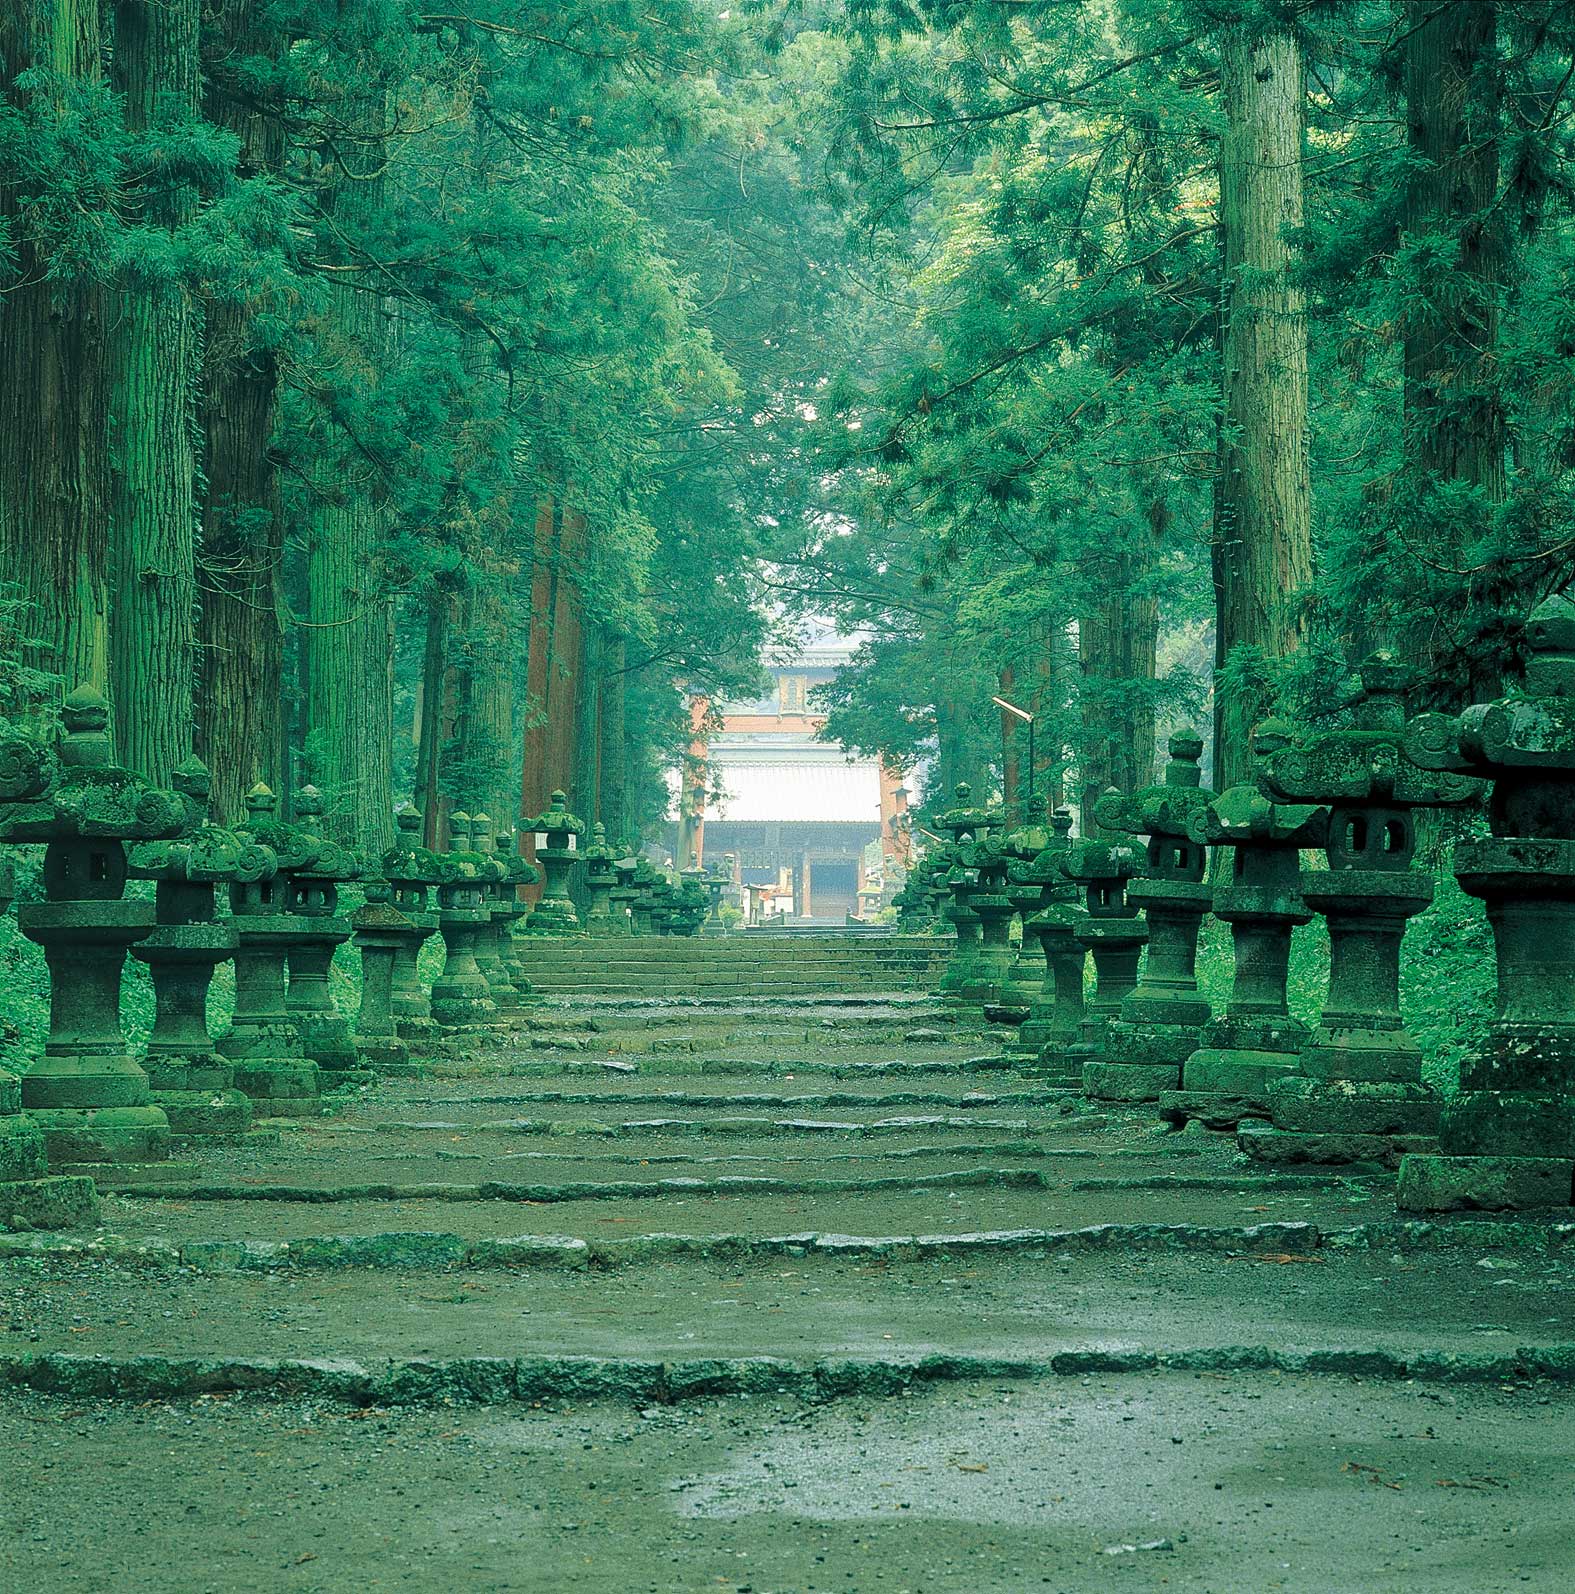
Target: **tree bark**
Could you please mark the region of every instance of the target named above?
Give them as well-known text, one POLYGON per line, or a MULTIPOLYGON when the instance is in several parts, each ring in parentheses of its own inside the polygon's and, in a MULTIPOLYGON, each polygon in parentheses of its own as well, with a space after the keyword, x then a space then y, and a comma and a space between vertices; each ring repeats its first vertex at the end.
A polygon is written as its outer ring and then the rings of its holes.
MULTIPOLYGON (((106 292, 81 275, 51 276, 49 257, 19 230, 15 267, 0 296, 0 579, 15 582, 20 603, 15 634, 0 651, 31 673, 23 679, 19 709, 35 724, 62 695, 84 681, 108 692, 109 529, 111 497, 107 432, 106 292)), ((78 85, 103 83, 103 41, 99 0, 11 0, 0 7, 0 75, 5 103, 46 116, 64 111, 49 83, 25 93, 15 87, 16 76, 36 66, 78 85)), ((0 188, 0 229, 17 230, 22 196, 11 184, 0 188)))
MULTIPOLYGON (((259 780, 282 792, 286 790, 280 573, 284 540, 272 446, 275 429, 278 375, 273 354, 257 334, 257 304, 217 298, 206 305, 206 338, 200 398, 200 431, 206 492, 202 505, 196 582, 199 604, 195 748, 213 770, 213 808, 224 822, 244 816, 244 794, 259 780)), ((239 139, 238 174, 244 178, 278 174, 285 149, 282 127, 271 107, 259 106, 236 74, 236 63, 277 52, 279 39, 263 22, 261 0, 225 0, 209 8, 203 47, 208 80, 207 118, 239 139)))
POLYGON ((600 743, 599 800, 595 815, 604 825, 609 842, 615 844, 630 840, 627 783, 626 669, 627 651, 624 638, 606 632, 601 649, 602 669, 598 698, 598 731, 600 743))
MULTIPOLYGON (((324 794, 328 829, 340 840, 377 857, 392 844, 392 612, 381 563, 389 516, 380 465, 339 418, 328 419, 326 494, 308 528, 302 665, 308 775, 324 794)), ((377 390, 390 356, 386 305, 371 281, 336 274, 325 289, 330 305, 323 336, 341 387, 362 402, 377 390)), ((323 201, 329 213, 343 211, 353 192, 357 206, 378 205, 382 188, 384 102, 374 83, 340 113, 354 131, 335 152, 342 171, 323 201)))
MULTIPOLYGON (((112 592, 109 666, 119 760, 152 780, 162 782, 192 748, 195 653, 196 458, 193 401, 200 359, 196 310, 183 283, 156 280, 124 282, 111 296, 112 592)), ((200 112, 199 0, 119 0, 114 9, 113 83, 124 99, 127 131, 146 135, 163 125, 193 122, 200 112)), ((145 168, 133 197, 144 225, 176 230, 190 217, 195 201, 190 186, 145 168)))
MULTIPOLYGON (((1291 32, 1238 27, 1222 40, 1222 95, 1226 121, 1220 154, 1220 213, 1223 247, 1223 420, 1213 547, 1217 596, 1217 663, 1223 667, 1236 647, 1252 649, 1266 662, 1281 658, 1300 647, 1305 635, 1304 602, 1312 577, 1308 419, 1307 326, 1305 296, 1292 275, 1293 245, 1286 234, 1303 223, 1304 65, 1299 44, 1291 32)), ((1259 684, 1233 693, 1215 692, 1216 777, 1226 785, 1245 776, 1248 731, 1268 706, 1268 692, 1259 684)))
MULTIPOLYGON (((1498 291, 1508 268, 1506 244, 1495 208, 1499 178, 1500 73, 1496 58, 1497 6, 1494 0, 1407 0, 1405 72, 1408 139, 1413 158, 1407 202, 1406 230, 1413 237, 1440 236, 1444 246, 1411 295, 1404 330, 1405 460, 1420 502, 1433 560, 1448 570, 1466 564, 1458 505, 1427 503, 1432 494, 1458 486, 1475 489, 1481 507, 1489 510, 1506 496, 1506 419, 1497 375, 1498 291)), ((1447 613, 1425 615, 1417 625, 1399 627, 1399 643, 1407 655, 1427 663, 1456 701, 1497 693, 1501 672, 1476 650, 1483 632, 1496 624, 1497 595, 1483 582, 1461 577, 1466 614, 1443 593, 1447 613)))

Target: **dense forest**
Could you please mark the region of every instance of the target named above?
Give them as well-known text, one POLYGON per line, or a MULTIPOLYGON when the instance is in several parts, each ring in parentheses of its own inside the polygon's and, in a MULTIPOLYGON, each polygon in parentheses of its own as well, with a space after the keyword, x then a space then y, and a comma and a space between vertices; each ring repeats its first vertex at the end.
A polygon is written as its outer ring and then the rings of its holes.
POLYGON ((993 695, 1036 711, 1039 777, 1074 798, 1147 779, 1164 729, 1213 722, 1215 781, 1240 773, 1246 727, 1272 703, 1303 718, 1338 712, 1352 662, 1383 646, 1417 667, 1416 703, 1458 703, 1516 678, 1521 616, 1569 581, 1575 542, 1575 230, 1570 215, 1575 12, 1550 0, 1243 3, 1190 0, 647 0, 646 4, 383 0, 13 0, 0 27, 0 718, 32 724, 80 680, 110 695, 124 762, 157 779, 193 749, 211 764, 225 817, 253 782, 318 784, 339 827, 371 852, 388 842, 394 801, 413 795, 438 840, 449 803, 534 814, 555 786, 616 836, 654 830, 691 731, 687 703, 749 688, 772 632, 827 615, 862 642, 826 698, 830 736, 926 773, 932 805, 963 776, 1016 793, 1026 744, 993 695))

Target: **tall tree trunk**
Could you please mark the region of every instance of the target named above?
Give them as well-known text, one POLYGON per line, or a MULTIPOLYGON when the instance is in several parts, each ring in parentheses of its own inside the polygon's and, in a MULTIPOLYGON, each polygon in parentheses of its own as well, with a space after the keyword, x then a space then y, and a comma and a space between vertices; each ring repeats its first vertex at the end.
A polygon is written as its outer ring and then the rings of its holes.
MULTIPOLYGON (((1506 421, 1497 374, 1498 296, 1508 265, 1503 227, 1495 209, 1499 177, 1500 71, 1497 60, 1496 0, 1407 0, 1404 72, 1411 168, 1406 227, 1412 238, 1438 237, 1441 246, 1423 256, 1430 263, 1409 297, 1404 333, 1405 458, 1431 559, 1450 570, 1468 563, 1458 488, 1474 489, 1479 514, 1487 518, 1506 495, 1506 421)), ((1468 687, 1483 696, 1495 695, 1501 678, 1498 660, 1480 646, 1498 625, 1497 610, 1510 593, 1491 591, 1490 581, 1460 578, 1453 591, 1442 591, 1435 611, 1400 629, 1399 641, 1407 656, 1425 661, 1441 676, 1444 695, 1460 700, 1468 687)))
MULTIPOLYGON (((352 427, 335 417, 329 419, 327 490, 307 533, 302 671, 308 772, 325 797, 330 831, 375 857, 392 843, 392 614, 381 565, 388 518, 382 471, 352 427)), ((326 285, 325 343, 347 406, 361 409, 378 388, 390 354, 386 308, 373 276, 337 275, 326 285)), ((376 206, 382 195, 384 102, 375 80, 339 114, 351 122, 352 133, 335 148, 342 171, 324 203, 330 213, 376 206)))
MULTIPOLYGON (((22 197, 14 185, 0 186, 0 231, 17 235, 15 270, 0 278, 0 578, 17 584, 17 633, 3 650, 28 670, 56 680, 23 683, 21 709, 40 713, 82 681, 108 691, 108 654, 110 485, 106 417, 106 293, 80 276, 51 276, 49 258, 29 241, 19 223, 22 197)), ((9 0, 0 7, 0 86, 5 102, 47 123, 66 114, 63 88, 103 83, 103 46, 99 0, 9 0), (15 85, 17 76, 36 67, 54 75, 26 92, 15 85)))
POLYGON ((1159 621, 1158 604, 1149 583, 1163 513, 1152 509, 1147 535, 1139 534, 1132 547, 1112 554, 1101 569, 1103 579, 1078 627, 1083 732, 1079 760, 1081 779, 1078 791, 1081 833, 1094 836, 1099 830, 1093 819, 1093 803, 1108 786, 1129 792, 1151 783, 1154 769, 1156 726, 1151 687, 1156 675, 1159 621))
MULTIPOLYGON (((194 396, 200 359, 196 312, 184 284, 157 279, 128 281, 111 294, 112 576, 110 676, 120 762, 161 783, 191 750, 193 730, 196 480, 194 396)), ((200 112, 199 0, 116 0, 112 81, 124 98, 127 131, 144 135, 193 123, 200 112)), ((195 201, 189 185, 145 163, 134 196, 144 224, 174 230, 190 217, 195 201)))
POLYGON ((617 844, 630 839, 627 782, 626 670, 627 654, 625 639, 613 633, 605 633, 601 649, 602 671, 599 690, 598 725, 600 744, 599 803, 594 817, 603 822, 609 842, 617 844))
POLYGON ((422 666, 421 713, 418 735, 414 800, 424 815, 423 840, 428 848, 446 847, 447 802, 442 783, 444 752, 451 733, 451 673, 449 667, 449 632, 453 599, 445 584, 434 580, 429 589, 426 610, 425 641, 422 666))
MULTIPOLYGON (((206 492, 202 506, 198 565, 198 662, 195 747, 213 771, 213 805, 220 818, 233 821, 244 814, 244 794, 259 780, 282 792, 286 788, 280 576, 283 542, 278 485, 271 448, 275 429, 278 379, 275 358, 256 328, 257 304, 219 298, 208 303, 199 418, 206 492)), ((208 79, 207 117, 239 140, 238 173, 244 178, 278 174, 285 149, 282 126, 272 108, 259 104, 243 66, 248 59, 276 55, 279 35, 263 22, 263 0, 210 0, 203 46, 208 79)))
MULTIPOLYGON (((1308 427, 1307 320, 1304 294, 1293 278, 1290 231, 1303 223, 1304 66, 1299 43, 1290 32, 1242 25, 1222 40, 1222 94, 1226 123, 1220 151, 1220 209, 1224 265, 1223 426, 1214 536, 1218 663, 1224 667, 1236 647, 1252 648, 1265 660, 1279 659, 1299 647, 1305 635, 1304 599, 1312 577, 1308 427)), ((1228 784, 1245 776, 1247 734, 1268 703, 1260 683, 1250 689, 1215 693, 1216 778, 1228 784)))

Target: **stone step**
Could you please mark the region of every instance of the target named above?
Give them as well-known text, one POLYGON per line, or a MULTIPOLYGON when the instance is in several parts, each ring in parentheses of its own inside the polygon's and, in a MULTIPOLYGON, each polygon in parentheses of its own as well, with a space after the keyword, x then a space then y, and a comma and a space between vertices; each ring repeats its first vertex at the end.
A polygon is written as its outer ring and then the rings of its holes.
POLYGON ((1045 1188, 900 1184, 854 1191, 702 1194, 672 1187, 664 1194, 531 1205, 509 1198, 448 1200, 413 1188, 351 1200, 269 1200, 262 1185, 249 1188, 246 1199, 164 1199, 146 1193, 101 1198, 102 1227, 133 1241, 252 1240, 269 1241, 406 1231, 456 1233, 471 1241, 579 1233, 591 1239, 677 1233, 711 1245, 721 1237, 793 1234, 964 1235, 985 1231, 1066 1229, 1113 1223, 1222 1226, 1267 1222, 1309 1222, 1336 1229, 1391 1210, 1386 1185, 1354 1181, 1335 1191, 1326 1182, 1286 1176, 1192 1177, 1135 1172, 1130 1176, 1066 1177, 1045 1188))
MULTIPOLYGON (((95 1357, 311 1357, 364 1361, 443 1358, 600 1357, 637 1363, 709 1357, 843 1358, 912 1363, 927 1356, 1045 1362, 1094 1352, 1136 1363, 1261 1345, 1298 1357, 1350 1353, 1411 1363, 1532 1354, 1551 1364, 1557 1349, 1575 1380, 1575 1346, 1548 1321, 1547 1298, 1536 1291, 1505 1292, 1475 1257, 1434 1250, 1404 1256, 1374 1250, 1319 1253, 1300 1264, 1276 1265, 1272 1258, 1289 1252, 1070 1252, 1052 1258, 1006 1253, 895 1260, 873 1271, 868 1260, 785 1256, 733 1264, 725 1258, 671 1258, 657 1270, 532 1269, 529 1273, 438 1267, 165 1274, 110 1263, 90 1271, 65 1263, 55 1276, 70 1287, 40 1289, 13 1311, 13 1333, 26 1336, 4 1348, 34 1355, 91 1352, 95 1357), (1398 1275, 1407 1285, 1407 1311, 1394 1312, 1392 1293, 1398 1275), (1316 1289, 1307 1289, 1308 1266, 1316 1268, 1316 1289)), ((1575 1263, 1548 1261, 1548 1288, 1575 1290, 1575 1263)), ((1327 1371, 1370 1370, 1356 1357, 1327 1371)), ((1253 1366, 1253 1358, 1236 1349, 1226 1364, 1253 1366)), ((1269 1352, 1256 1352, 1259 1364, 1274 1365, 1269 1352)))

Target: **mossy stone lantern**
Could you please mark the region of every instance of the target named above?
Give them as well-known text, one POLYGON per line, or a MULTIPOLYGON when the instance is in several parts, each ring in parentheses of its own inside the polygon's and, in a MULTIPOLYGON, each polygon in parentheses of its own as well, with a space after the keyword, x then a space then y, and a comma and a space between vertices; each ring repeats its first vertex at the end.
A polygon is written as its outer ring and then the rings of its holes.
POLYGON ((1007 865, 1005 893, 1023 929, 1018 952, 1008 968, 997 997, 997 1016, 1016 1026, 1026 1020, 1030 1005, 1044 992, 1046 969, 1042 950, 1036 939, 1026 931, 1029 921, 1046 903, 1045 893, 1056 884, 1036 864, 1052 839, 1044 798, 1035 798, 1022 824, 1008 831, 1001 842, 1007 865))
MULTIPOLYGON (((519 897, 519 888, 540 882, 541 872, 519 853, 515 832, 502 828, 494 838, 494 849, 503 878, 496 887, 492 913, 500 967, 512 990, 514 1007, 539 1002, 540 998, 528 976, 514 927, 530 912, 529 905, 519 897)), ((512 1005, 500 1000, 500 1008, 512 1005)))
POLYGON ((1051 816, 1048 844, 1034 859, 1027 872, 1043 881, 1040 909, 1024 922, 1024 941, 1040 948, 1046 971, 1042 987, 1007 1050, 1032 1060, 1031 1069, 1073 1089, 1081 1088, 1081 1070, 1066 1063, 1067 1050, 1079 1039, 1084 1010, 1084 977, 1088 952, 1075 935, 1077 887, 1066 876, 1060 865, 1071 848, 1072 815, 1065 809, 1057 809, 1051 816))
POLYGON ((734 885, 736 858, 734 854, 726 854, 719 867, 708 868, 701 880, 709 896, 708 909, 702 933, 713 935, 724 933, 725 927, 721 911, 724 892, 734 885))
POLYGON ((362 868, 355 852, 326 836, 322 830, 324 807, 322 794, 310 783, 297 791, 295 806, 298 827, 315 845, 313 860, 286 872, 293 932, 288 949, 287 1010, 300 1035, 302 1050, 326 1072, 350 1072, 362 1066, 348 1021, 333 1001, 330 974, 336 949, 351 938, 352 922, 338 911, 338 887, 360 879, 362 868))
POLYGON ((399 912, 409 929, 400 930, 391 973, 390 1005, 397 1035, 406 1040, 431 1038, 436 1029, 429 998, 419 976, 419 955, 424 942, 439 929, 435 893, 450 871, 441 857, 423 845, 423 815, 412 803, 401 803, 395 814, 396 831, 394 843, 381 859, 381 870, 391 889, 391 903, 399 912))
POLYGON ((488 863, 484 900, 488 916, 476 934, 473 951, 476 964, 487 981, 492 998, 500 1014, 515 1010, 519 1004, 519 997, 503 958, 498 913, 506 887, 508 871, 505 859, 499 851, 492 818, 483 810, 470 816, 470 847, 488 863))
POLYGON ((604 825, 599 821, 592 826, 591 841, 582 854, 586 869, 585 881, 589 899, 584 925, 587 933, 594 936, 606 936, 616 933, 611 902, 612 893, 619 881, 616 849, 607 842, 604 825))
POLYGON ((1290 728, 1280 719, 1267 719, 1254 728, 1251 738, 1252 779, 1230 788, 1193 815, 1190 834, 1196 843, 1229 849, 1231 873, 1214 891, 1213 912, 1231 927, 1235 972, 1225 1011, 1202 1028, 1199 1045, 1183 1065, 1180 1089, 1161 1093, 1161 1113, 1176 1121, 1196 1117, 1211 1127, 1232 1128, 1244 1117, 1268 1117, 1269 1087, 1275 1079, 1298 1071, 1300 1053, 1309 1036, 1306 1026, 1288 1012, 1287 979, 1292 932, 1314 916, 1300 892, 1300 853, 1325 843, 1329 810, 1320 804, 1279 802, 1261 784, 1272 759, 1291 745, 1290 728))
POLYGON ((130 851, 129 875, 155 881, 156 928, 132 953, 149 966, 155 1001, 155 1018, 143 1062, 151 1084, 177 1135, 234 1138, 248 1131, 254 1114, 249 1097, 234 1088, 234 1064, 215 1049, 207 1025, 207 997, 216 965, 232 958, 239 944, 235 921, 217 915, 217 888, 272 875, 278 863, 273 853, 259 842, 210 822, 211 773, 201 761, 190 757, 173 770, 170 781, 187 808, 186 832, 174 840, 140 842, 130 851))
POLYGON ((438 887, 439 925, 445 948, 445 962, 431 989, 431 1012, 441 1026, 452 1029, 491 1023, 499 1016, 491 985, 476 959, 477 938, 491 931, 490 889, 497 874, 496 859, 473 848, 472 817, 461 809, 450 815, 449 827, 453 848, 442 856, 447 877, 438 887))
POLYGON ((615 936, 628 936, 634 934, 633 905, 640 892, 636 879, 639 861, 634 848, 626 841, 615 846, 613 863, 614 883, 608 894, 609 921, 606 932, 615 936))
POLYGON ((235 953, 235 998, 230 1028, 215 1042, 215 1049, 234 1065, 236 1087, 274 1116, 311 1115, 320 1110, 320 1069, 302 1050, 300 1034, 287 1007, 285 962, 298 931, 290 905, 289 870, 311 866, 318 855, 320 840, 277 818, 278 797, 261 782, 246 795, 246 820, 235 829, 242 839, 266 848, 275 865, 251 880, 235 879, 230 883, 230 906, 239 941, 235 953))
POLYGON ((362 979, 361 1000, 353 1040, 361 1062, 374 1068, 397 1068, 409 1062, 409 1046, 397 1031, 392 1002, 394 966, 400 948, 416 930, 407 917, 394 905, 392 884, 380 876, 369 876, 365 882, 365 897, 351 917, 354 942, 361 955, 362 979))
POLYGON ((1212 904, 1212 890, 1205 880, 1207 849, 1190 834, 1194 818, 1217 795, 1201 786, 1202 740, 1193 734, 1172 735, 1162 782, 1131 793, 1107 792, 1095 801, 1095 818, 1101 829, 1141 837, 1145 851, 1139 874, 1127 883, 1126 900, 1143 915, 1148 931, 1147 953, 1138 983, 1122 1001, 1120 1014, 1107 1026, 1104 1057, 1084 1067, 1083 1092, 1094 1099, 1150 1102, 1179 1087, 1183 1065, 1199 1045, 1202 1026, 1212 1018, 1208 1003, 1199 995, 1196 977, 1197 942, 1201 925, 1212 904))
POLYGON ((1 840, 45 842, 44 902, 22 904, 17 917, 22 934, 43 948, 51 984, 50 1028, 43 1055, 22 1078, 21 1103, 43 1129, 51 1164, 160 1160, 170 1153, 170 1125, 164 1110, 155 1104, 146 1073, 129 1053, 120 1023, 121 984, 127 950, 150 935, 157 921, 153 902, 125 899, 128 842, 174 838, 187 826, 188 811, 176 792, 157 789, 114 762, 109 706, 91 687, 78 687, 63 703, 57 778, 34 801, 9 808, 1 840))
POLYGON ((948 834, 937 876, 943 880, 947 895, 941 911, 954 928, 956 939, 936 989, 940 995, 960 996, 963 988, 972 981, 980 947, 981 922, 970 901, 978 878, 964 853, 987 828, 991 818, 988 810, 972 806, 972 788, 966 781, 955 786, 953 806, 937 819, 938 828, 948 834))
POLYGON ((1276 753, 1265 765, 1264 787, 1275 799, 1327 804, 1326 868, 1301 872, 1301 896, 1327 923, 1330 939, 1330 982, 1321 1021, 1301 1049, 1298 1072, 1270 1082, 1268 1099, 1274 1126, 1243 1125, 1241 1147, 1258 1160, 1278 1163, 1394 1161, 1404 1149, 1435 1149, 1441 1098, 1422 1082, 1420 1049, 1404 1027, 1398 1001, 1400 948, 1406 924, 1433 900, 1432 876, 1411 867, 1416 841, 1415 810, 1468 802, 1485 794, 1485 783, 1455 774, 1427 774, 1404 756, 1404 692, 1412 673, 1384 654, 1365 661, 1349 727, 1307 737, 1276 753))
POLYGON ((1405 746, 1420 767, 1490 779, 1489 836, 1457 843, 1453 868, 1464 891, 1483 900, 1497 951, 1496 1009, 1484 1043, 1462 1063, 1459 1093, 1443 1105, 1440 1128, 1441 1154, 1406 1156, 1400 1166, 1397 1199, 1406 1210, 1509 1209, 1567 1206, 1575 1199, 1575 603, 1563 596, 1542 603, 1528 619, 1525 693, 1471 706, 1458 716, 1428 714, 1410 722, 1405 746))
POLYGON ((542 896, 524 924, 529 934, 559 935, 579 933, 579 921, 568 887, 570 872, 578 861, 578 841, 585 831, 584 822, 567 810, 565 792, 556 789, 551 795, 548 810, 526 824, 534 832, 536 857, 544 872, 545 880, 542 896))
POLYGON ((652 889, 651 921, 653 933, 660 937, 674 934, 674 915, 678 906, 678 893, 673 881, 658 870, 652 889))
POLYGON ((649 858, 642 854, 636 858, 632 882, 634 894, 631 900, 631 922, 633 935, 652 935, 656 933, 655 913, 658 902, 658 887, 665 883, 649 858))
MULTIPOLYGON (((1136 986, 1140 954, 1148 936, 1147 926, 1127 893, 1128 882, 1142 869, 1143 855, 1132 842, 1087 837, 1072 844, 1059 863, 1064 876, 1082 889, 1082 904, 1072 914, 1072 938, 1093 957, 1094 987, 1085 1002, 1078 1037, 1061 1054, 1062 1077, 1074 1076, 1080 1086, 1090 1063, 1104 1061, 1108 1026, 1119 1016, 1122 1003, 1136 986)), ((1049 1053, 1045 1055, 1046 1066, 1056 1067, 1049 1053)))
POLYGON ((1004 848, 1005 810, 993 809, 988 829, 963 848, 963 858, 973 877, 968 889, 968 904, 979 920, 979 941, 971 973, 958 988, 958 995, 967 1004, 995 1008, 1014 959, 1009 934, 1015 909, 1008 891, 1009 859, 1004 848))
MULTIPOLYGON (((63 1228, 92 1221, 97 1216, 98 1202, 94 1180, 84 1175, 49 1175, 45 1135, 35 1120, 21 1111, 21 1079, 2 1064, 7 1058, 0 1059, 0 1226, 15 1228, 63 1228)), ((34 804, 49 788, 58 774, 53 750, 27 737, 11 736, 0 740, 0 835, 6 832, 8 818, 18 809, 34 804)), ((13 865, 8 857, 0 856, 0 916, 10 909, 15 890, 13 865)))
POLYGON ((671 924, 672 934, 690 938, 699 934, 706 918, 708 907, 708 896, 705 884, 705 871, 701 868, 690 868, 680 872, 675 888, 674 906, 671 924))

